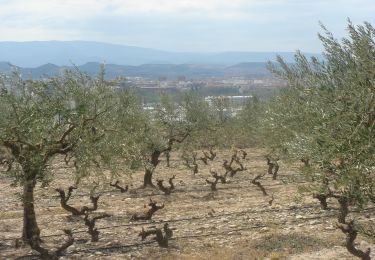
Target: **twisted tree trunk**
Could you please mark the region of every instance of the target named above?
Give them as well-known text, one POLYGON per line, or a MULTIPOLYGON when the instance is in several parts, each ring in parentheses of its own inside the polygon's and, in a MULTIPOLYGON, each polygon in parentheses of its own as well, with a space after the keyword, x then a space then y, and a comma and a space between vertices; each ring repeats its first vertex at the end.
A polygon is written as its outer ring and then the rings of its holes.
POLYGON ((152 182, 153 170, 147 169, 146 168, 144 176, 144 180, 143 187, 149 187, 147 186, 154 187, 154 184, 152 182))
POLYGON ((152 169, 148 168, 145 169, 144 180, 143 186, 144 188, 149 187, 155 187, 155 186, 152 181, 153 173, 155 168, 156 168, 160 161, 159 159, 163 151, 156 150, 151 154, 151 158, 150 162, 152 166, 152 169))
POLYGON ((30 176, 31 174, 27 174, 28 176, 25 181, 23 187, 23 229, 22 240, 30 244, 37 241, 38 243, 40 240, 40 230, 37 223, 35 211, 34 206, 34 189, 36 180, 34 176, 30 176))
MULTIPOLYGON (((152 166, 152 170, 146 167, 144 177, 143 189, 149 186, 151 187, 155 187, 155 186, 152 181, 153 173, 155 169, 158 165, 160 161, 159 159, 162 153, 166 152, 170 153, 172 150, 173 144, 177 142, 177 143, 181 143, 191 134, 188 132, 182 135, 180 139, 178 139, 174 137, 169 138, 168 143, 166 148, 153 150, 149 163, 150 162, 152 166)), ((169 166, 169 161, 168 164, 169 166)))

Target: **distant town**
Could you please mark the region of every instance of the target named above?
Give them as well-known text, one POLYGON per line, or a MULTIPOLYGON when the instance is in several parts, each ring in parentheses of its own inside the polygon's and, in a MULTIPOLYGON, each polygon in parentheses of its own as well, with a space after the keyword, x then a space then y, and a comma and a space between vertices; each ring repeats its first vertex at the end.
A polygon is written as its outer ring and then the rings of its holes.
POLYGON ((147 79, 140 77, 129 77, 119 85, 120 88, 131 89, 140 95, 144 99, 144 103, 152 103, 160 93, 165 93, 173 95, 183 91, 191 90, 199 92, 202 95, 206 97, 229 96, 248 96, 255 95, 262 99, 266 99, 272 96, 279 91, 279 89, 286 86, 286 82, 275 78, 268 78, 250 79, 243 77, 213 78, 209 79, 203 79, 199 80, 195 79, 188 79, 183 76, 181 76, 176 79, 169 79, 166 77, 160 77, 156 80, 147 79))

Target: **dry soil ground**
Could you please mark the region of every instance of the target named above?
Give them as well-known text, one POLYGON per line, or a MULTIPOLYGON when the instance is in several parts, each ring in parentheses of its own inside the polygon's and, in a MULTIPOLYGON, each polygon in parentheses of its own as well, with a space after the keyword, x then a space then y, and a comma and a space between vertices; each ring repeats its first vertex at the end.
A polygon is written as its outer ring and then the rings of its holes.
MULTIPOLYGON (((287 165, 282 163, 278 180, 272 180, 271 175, 265 175, 261 181, 270 196, 263 196, 262 192, 250 182, 254 176, 267 171, 267 166, 261 149, 252 150, 248 149, 248 157, 243 161, 248 170, 239 173, 229 180, 227 184, 218 184, 218 191, 212 192, 204 180, 210 176, 209 169, 215 169, 220 173, 224 172, 221 166, 224 159, 230 159, 231 151, 220 152, 217 158, 207 166, 200 162, 200 172, 195 176, 174 156, 170 168, 165 167, 164 160, 154 174, 155 179, 165 179, 175 174, 176 191, 169 196, 163 195, 158 189, 139 189, 142 178, 142 172, 135 173, 132 177, 127 176, 120 179, 121 183, 130 185, 130 192, 122 193, 108 185, 103 188, 98 210, 95 214, 106 212, 113 216, 96 222, 100 232, 100 242, 92 242, 80 217, 72 217, 60 207, 55 187, 66 188, 72 184, 71 169, 63 163, 56 162, 53 166, 56 178, 46 189, 37 184, 35 204, 43 241, 50 247, 61 244, 65 238, 61 229, 68 228, 73 230, 75 242, 61 259, 265 259, 354 259, 343 246, 346 238, 335 227, 337 211, 337 204, 330 201, 330 209, 326 211, 321 210, 317 201, 308 196, 298 196, 297 189, 303 180, 300 174, 299 165, 287 165), (165 221, 174 229, 173 239, 169 241, 169 249, 160 248, 150 237, 143 242, 138 235, 142 228, 147 229, 152 226, 162 226, 165 221), (130 217, 136 212, 143 212, 144 204, 148 204, 149 198, 165 204, 165 208, 156 212, 151 221, 130 222, 130 217), (273 193, 275 201, 268 205, 273 193)), ((11 187, 11 180, 2 177, 0 187, 0 259, 37 259, 36 254, 26 246, 16 249, 14 245, 22 230, 22 204, 17 193, 21 191, 21 187, 11 187)), ((89 179, 76 190, 70 203, 77 206, 89 205, 89 179)), ((351 213, 351 217, 370 223, 375 222, 374 209, 369 208, 364 214, 351 213)), ((375 253, 374 245, 362 237, 356 239, 361 248, 372 247, 375 253)))

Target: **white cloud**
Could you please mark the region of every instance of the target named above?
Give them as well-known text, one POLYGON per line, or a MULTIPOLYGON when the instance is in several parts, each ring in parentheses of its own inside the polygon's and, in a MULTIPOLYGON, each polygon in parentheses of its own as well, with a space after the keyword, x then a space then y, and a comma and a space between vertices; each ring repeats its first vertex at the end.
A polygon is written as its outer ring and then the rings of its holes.
POLYGON ((45 28, 41 26, 29 26, 31 27, 16 28, 12 28, 0 27, 0 35, 3 35, 2 39, 12 41, 35 41, 56 40, 80 40, 81 36, 78 31, 70 30, 58 29, 60 30, 45 28))
POLYGON ((233 18, 248 14, 248 12, 243 10, 243 6, 256 5, 272 2, 276 0, 194 0, 12 0, 10 1, 4 1, 0 2, 0 18, 15 17, 19 19, 27 19, 31 17, 35 20, 43 20, 52 18, 56 19, 71 20, 80 20, 102 15, 187 15, 196 14, 220 18, 233 18))
POLYGON ((22 20, 23 18, 28 19, 32 18, 36 20, 40 20, 52 18, 57 19, 83 19, 97 15, 101 13, 104 6, 97 1, 83 0, 76 0, 78 1, 68 0, 61 1, 55 0, 13 0, 5 3, 1 4, 0 13, 0 17, 16 17, 16 19, 22 20))
MULTIPOLYGON (((164 18, 169 17, 179 20, 184 18, 188 24, 190 19, 218 19, 223 20, 251 18, 250 14, 245 12, 240 8, 246 3, 255 3, 258 1, 248 0, 136 0, 0 0, 0 30, 3 40, 22 40, 33 39, 37 40, 54 39, 58 40, 67 39, 79 39, 80 33, 87 36, 88 32, 80 31, 83 27, 91 33, 96 28, 90 28, 90 23, 104 18, 113 17, 123 18, 128 17, 135 17, 141 22, 150 22, 150 16, 164 18)), ((103 32, 97 32, 99 36, 103 32)))
POLYGON ((346 16, 352 18, 354 22, 361 22, 366 19, 374 23, 373 16, 375 9, 375 0, 0 0, 0 30, 1 40, 91 40, 113 42, 165 49, 180 48, 184 45, 183 50, 210 50, 216 47, 222 49, 235 49, 256 48, 280 49, 286 46, 295 46, 298 42, 311 43, 311 47, 317 45, 311 41, 319 29, 318 23, 319 19, 336 32, 344 29, 346 16), (276 44, 282 42, 283 46, 276 44), (312 38, 307 38, 307 33, 312 38))
POLYGON ((227 12, 240 11, 243 4, 252 1, 238 0, 233 0, 229 1, 225 0, 146 0, 128 1, 114 0, 118 7, 117 12, 122 13, 161 13, 168 14, 189 12, 208 13, 212 13, 216 12, 219 16, 227 12))
MULTIPOLYGON (((259 13, 259 9, 274 9, 278 7, 288 6, 291 8, 290 12, 293 13, 293 8, 297 8, 303 6, 309 6, 313 9, 318 6, 330 7, 348 5, 355 6, 357 2, 368 3, 372 0, 0 0, 0 17, 2 21, 9 20, 12 16, 14 20, 22 20, 22 19, 39 21, 49 19, 58 19, 71 21, 89 19, 97 16, 118 15, 168 15, 179 16, 198 15, 219 18, 262 18, 263 14, 259 13)), ((373 9, 375 5, 371 5, 373 9)), ((371 7, 367 4, 366 6, 371 7)))

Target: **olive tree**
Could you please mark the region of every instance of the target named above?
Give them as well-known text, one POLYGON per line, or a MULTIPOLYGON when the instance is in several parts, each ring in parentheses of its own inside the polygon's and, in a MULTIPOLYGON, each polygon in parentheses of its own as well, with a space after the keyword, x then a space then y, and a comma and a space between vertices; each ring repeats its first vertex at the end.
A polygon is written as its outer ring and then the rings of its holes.
POLYGON ((234 130, 239 139, 239 141, 246 145, 250 145, 266 143, 262 140, 263 138, 261 125, 262 121, 266 115, 265 112, 265 102, 261 100, 255 95, 248 98, 245 103, 242 109, 237 116, 235 122, 234 126, 234 130))
POLYGON ((314 181, 309 189, 314 192, 337 198, 340 206, 339 227, 348 237, 346 246, 351 253, 364 259, 369 259, 369 251, 363 252, 355 248, 353 242, 359 229, 352 222, 345 219, 350 205, 356 206, 360 209, 370 202, 374 203, 375 167, 374 157, 375 151, 374 141, 375 127, 375 45, 374 41, 375 29, 368 23, 356 27, 349 21, 348 27, 349 37, 339 41, 323 27, 325 34, 319 35, 324 47, 324 59, 320 61, 314 57, 309 60, 299 52, 295 55, 295 62, 292 66, 287 64, 278 56, 278 67, 270 63, 270 69, 279 76, 288 81, 289 87, 285 90, 269 105, 268 114, 265 120, 265 127, 272 135, 276 145, 282 148, 291 157, 297 159, 307 158, 311 163, 311 167, 308 172, 314 181))
POLYGON ((151 113, 144 112, 142 121, 143 125, 142 129, 136 139, 139 158, 145 170, 144 175, 143 187, 154 186, 152 180, 154 172, 160 162, 160 158, 163 153, 170 153, 176 144, 181 144, 190 136, 195 132, 208 126, 209 119, 208 106, 203 98, 192 92, 182 93, 180 100, 172 100, 170 96, 162 94, 160 102, 151 113))
POLYGON ((61 76, 53 78, 40 80, 23 80, 16 71, 12 76, 0 75, 0 145, 6 149, 12 158, 12 166, 7 173, 16 183, 23 186, 22 198, 23 202, 23 233, 22 238, 30 244, 33 249, 40 250, 40 229, 38 225, 34 205, 34 190, 39 181, 45 185, 50 181, 52 176, 48 166, 56 156, 63 156, 68 160, 74 160, 76 180, 91 173, 89 169, 101 163, 109 163, 111 158, 108 153, 112 150, 109 146, 114 144, 106 130, 113 122, 111 118, 115 106, 114 99, 115 95, 111 87, 107 85, 102 75, 97 78, 93 79, 79 72, 67 72, 61 76))

